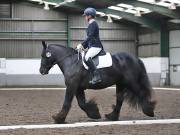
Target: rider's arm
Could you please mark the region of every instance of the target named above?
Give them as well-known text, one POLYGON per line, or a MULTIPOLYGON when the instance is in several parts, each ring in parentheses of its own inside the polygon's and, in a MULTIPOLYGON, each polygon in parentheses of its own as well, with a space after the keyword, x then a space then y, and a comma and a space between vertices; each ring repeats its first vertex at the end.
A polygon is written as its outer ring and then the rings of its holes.
POLYGON ((83 47, 86 48, 88 47, 88 43, 93 37, 95 33, 96 27, 95 23, 91 23, 90 25, 89 23, 88 29, 88 33, 87 37, 82 43, 83 47))

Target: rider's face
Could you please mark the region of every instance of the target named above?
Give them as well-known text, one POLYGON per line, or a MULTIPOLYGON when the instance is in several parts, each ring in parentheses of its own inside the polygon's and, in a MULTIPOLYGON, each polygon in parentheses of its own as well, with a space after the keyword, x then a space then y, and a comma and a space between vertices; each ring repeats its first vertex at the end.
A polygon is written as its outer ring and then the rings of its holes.
POLYGON ((89 16, 85 16, 85 20, 88 22, 91 18, 90 14, 89 16))

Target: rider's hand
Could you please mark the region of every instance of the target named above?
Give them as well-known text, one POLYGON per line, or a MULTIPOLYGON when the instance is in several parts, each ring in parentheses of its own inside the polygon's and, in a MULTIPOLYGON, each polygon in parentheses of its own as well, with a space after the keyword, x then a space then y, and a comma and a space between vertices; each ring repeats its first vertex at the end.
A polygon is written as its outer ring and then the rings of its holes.
POLYGON ((78 44, 76 48, 78 50, 82 49, 83 48, 82 44, 78 44))

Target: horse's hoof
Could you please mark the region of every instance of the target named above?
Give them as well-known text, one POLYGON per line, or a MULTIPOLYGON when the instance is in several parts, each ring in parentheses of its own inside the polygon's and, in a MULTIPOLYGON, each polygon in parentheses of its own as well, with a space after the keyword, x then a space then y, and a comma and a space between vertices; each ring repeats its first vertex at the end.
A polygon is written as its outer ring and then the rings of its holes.
POLYGON ((99 110, 97 106, 97 105, 93 99, 87 102, 85 107, 85 111, 88 117, 92 119, 100 119, 101 117, 100 112, 99 114, 99 110))
POLYGON ((143 106, 142 105, 142 110, 144 114, 150 117, 154 117, 154 112, 155 104, 157 103, 154 102, 150 102, 152 103, 146 104, 143 106))
POLYGON ((119 116, 112 113, 108 114, 105 114, 106 119, 112 121, 118 121, 119 120, 119 116))
POLYGON ((65 124, 65 120, 58 117, 60 116, 57 115, 53 115, 52 117, 54 121, 55 124, 65 124))
POLYGON ((94 115, 90 114, 87 114, 88 117, 92 119, 101 119, 101 115, 99 114, 94 114, 96 115, 92 114, 94 115))
POLYGON ((154 117, 154 112, 152 111, 147 110, 143 110, 143 113, 148 116, 150 117, 154 117))

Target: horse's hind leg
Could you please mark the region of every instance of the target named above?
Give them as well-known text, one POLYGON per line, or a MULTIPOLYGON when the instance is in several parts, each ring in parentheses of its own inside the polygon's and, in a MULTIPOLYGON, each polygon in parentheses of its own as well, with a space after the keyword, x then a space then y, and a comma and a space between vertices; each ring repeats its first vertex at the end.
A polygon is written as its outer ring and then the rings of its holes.
POLYGON ((99 111, 99 110, 96 103, 92 100, 91 100, 88 102, 86 102, 86 100, 84 90, 80 89, 78 89, 77 93, 76 91, 76 96, 78 103, 78 104, 83 111, 85 111, 88 117, 93 119, 97 119, 101 118, 99 111))
POLYGON ((113 106, 113 111, 110 113, 105 115, 106 119, 110 120, 115 121, 119 119, 119 116, 121 108, 124 98, 124 87, 121 86, 117 84, 116 87, 116 105, 113 106))

